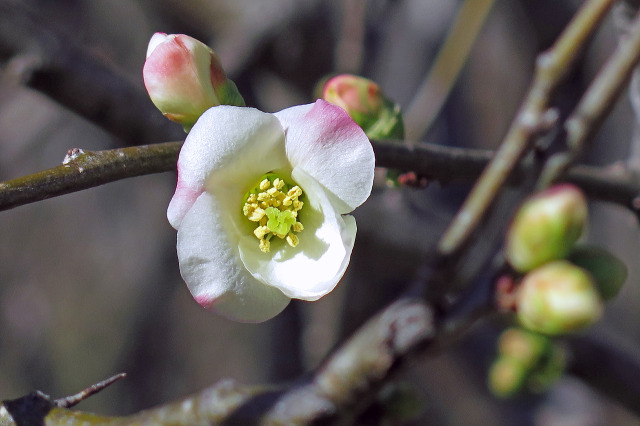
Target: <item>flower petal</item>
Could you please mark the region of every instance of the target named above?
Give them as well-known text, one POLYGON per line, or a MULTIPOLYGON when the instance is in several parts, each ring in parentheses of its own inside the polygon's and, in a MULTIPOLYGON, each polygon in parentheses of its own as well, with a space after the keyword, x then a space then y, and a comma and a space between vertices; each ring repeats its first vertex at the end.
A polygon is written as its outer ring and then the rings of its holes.
POLYGON ((312 301, 316 300, 332 291, 346 271, 355 240, 356 228, 355 219, 351 216, 342 216, 336 212, 323 187, 299 167, 293 171, 292 177, 304 189, 308 203, 301 212, 300 219, 305 228, 299 235, 299 243, 297 247, 289 247, 283 240, 272 239, 272 245, 280 243, 280 246, 265 254, 258 249, 257 240, 252 236, 247 236, 240 239, 240 255, 246 267, 256 279, 279 289, 288 297, 312 301))
MULTIPOLYGON (((222 105, 209 109, 203 114, 190 131, 181 150, 178 162, 178 182, 175 194, 170 204, 167 215, 170 223, 177 229, 183 217, 200 193, 215 186, 231 185, 238 188, 240 198, 264 174, 270 171, 284 168, 288 166, 284 148, 284 132, 278 120, 272 115, 250 108, 226 106, 222 105)), ((242 208, 238 204, 238 212, 242 208)))
POLYGON ((364 132, 347 114, 344 110, 319 99, 315 104, 292 107, 275 114, 280 121, 286 133, 286 146, 287 156, 293 168, 301 168, 329 191, 329 197, 339 213, 344 214, 352 211, 367 199, 372 189, 375 159, 372 147, 364 132))
POLYGON ((291 300, 275 287, 268 286, 257 280, 247 271, 238 254, 238 245, 233 232, 226 232, 229 228, 229 219, 224 213, 225 206, 223 201, 204 191, 198 198, 184 217, 178 231, 177 249, 181 273, 188 287, 196 301, 206 308, 233 320, 245 322, 261 322, 271 318, 281 312, 291 300))

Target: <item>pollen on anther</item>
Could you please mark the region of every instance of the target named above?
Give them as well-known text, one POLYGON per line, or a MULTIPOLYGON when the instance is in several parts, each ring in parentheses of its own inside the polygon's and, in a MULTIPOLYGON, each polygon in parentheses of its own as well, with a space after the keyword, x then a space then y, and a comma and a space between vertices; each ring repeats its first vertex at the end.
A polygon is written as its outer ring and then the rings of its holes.
POLYGON ((278 177, 263 178, 247 195, 242 210, 243 214, 256 225, 253 233, 259 242, 259 249, 266 254, 270 251, 272 237, 285 240, 289 246, 296 247, 299 243, 299 237, 293 233, 299 233, 304 229, 303 225, 297 221, 298 215, 304 203, 298 199, 303 195, 302 189, 296 185, 290 188, 284 180, 278 177))
POLYGON ((302 195, 302 191, 300 187, 299 186, 295 186, 289 190, 287 194, 289 196, 293 198, 294 197, 298 197, 302 195))
POLYGON ((262 208, 258 207, 251 212, 247 215, 247 216, 250 221, 257 222, 261 220, 265 215, 265 211, 262 208))
POLYGON ((270 229, 266 226, 258 226, 254 231, 254 235, 259 239, 263 239, 270 231, 270 229))
POLYGON ((299 243, 299 238, 294 234, 290 233, 286 236, 286 240, 288 244, 292 247, 296 247, 299 243))

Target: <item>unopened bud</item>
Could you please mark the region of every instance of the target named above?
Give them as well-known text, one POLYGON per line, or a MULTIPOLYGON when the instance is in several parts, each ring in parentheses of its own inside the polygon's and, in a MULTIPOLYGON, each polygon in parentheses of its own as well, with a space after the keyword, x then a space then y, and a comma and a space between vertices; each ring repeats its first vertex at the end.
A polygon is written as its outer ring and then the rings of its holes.
POLYGON ((490 368, 488 378, 488 385, 491 392, 496 396, 502 398, 507 398, 512 396, 521 391, 525 385, 528 374, 528 369, 517 359, 506 356, 499 356, 493 363, 490 368))
POLYGON ((183 125, 187 132, 202 114, 211 107, 222 105, 244 106, 244 102, 235 85, 226 75, 217 56, 207 45, 191 37, 181 34, 173 34, 155 33, 151 39, 147 51, 147 57, 143 70, 144 82, 151 99, 156 106, 166 117, 183 125))
POLYGON ((578 246, 573 249, 568 258, 574 264, 588 271, 593 278, 603 300, 607 301, 616 296, 619 292, 627 278, 628 272, 626 265, 619 259, 603 248, 592 246, 578 246))
POLYGON ((550 350, 551 344, 548 337, 519 328, 513 327, 504 331, 499 338, 498 349, 500 355, 507 356, 519 360, 524 366, 529 367, 536 365, 546 352, 550 350))
POLYGON ((585 270, 574 265, 567 261, 560 260, 548 263, 534 270, 526 275, 520 284, 517 295, 517 315, 521 324, 529 330, 545 334, 554 335, 575 331, 592 324, 600 318, 602 311, 602 304, 599 293, 591 277, 585 270))
POLYGON ((325 83, 322 95, 323 99, 344 109, 349 115, 365 132, 370 139, 404 139, 404 127, 400 107, 384 95, 376 83, 366 78, 348 74, 342 74, 331 78, 325 83))
POLYGON ((571 184, 560 184, 539 193, 526 200, 516 214, 508 232, 505 249, 507 258, 512 267, 520 272, 527 272, 549 261, 564 258, 570 251, 576 241, 582 233, 587 221, 588 213, 586 200, 581 190, 571 184))

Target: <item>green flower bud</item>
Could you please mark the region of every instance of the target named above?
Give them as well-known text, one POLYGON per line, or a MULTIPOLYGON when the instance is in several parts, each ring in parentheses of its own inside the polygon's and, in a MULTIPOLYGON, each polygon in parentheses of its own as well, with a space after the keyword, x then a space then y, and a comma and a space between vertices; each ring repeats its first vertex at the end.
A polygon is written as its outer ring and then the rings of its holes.
POLYGON ((498 349, 500 355, 507 356, 518 360, 526 367, 534 367, 539 361, 552 346, 548 337, 519 328, 513 327, 504 331, 499 338, 498 349))
POLYGON ((324 86, 321 98, 344 109, 349 115, 365 132, 370 139, 404 139, 404 126, 400 107, 384 95, 376 83, 366 78, 347 74, 341 74, 329 79, 324 86))
POLYGON ((606 301, 611 299, 617 295, 626 280, 628 273, 627 267, 622 261, 606 250, 602 248, 593 246, 578 246, 573 249, 568 258, 574 264, 586 270, 590 273, 594 280, 602 298, 606 301))
POLYGON ((581 190, 571 184, 560 184, 539 193, 526 200, 516 213, 507 235, 505 251, 507 259, 513 268, 520 272, 527 272, 549 261, 564 258, 571 250, 576 240, 580 237, 587 222, 588 213, 586 200, 581 190))
POLYGON ((555 335, 575 331, 592 324, 600 318, 602 311, 602 304, 599 293, 591 277, 588 272, 566 261, 555 261, 544 265, 527 274, 520 284, 517 294, 517 315, 520 322, 527 329, 544 334, 555 335))
POLYGON ((537 366, 531 372, 527 380, 527 389, 533 393, 541 393, 551 388, 564 372, 566 365, 566 355, 564 350, 560 347, 550 342, 549 347, 543 358, 539 361, 537 366))
POLYGON ((496 396, 500 398, 508 398, 518 393, 524 388, 528 374, 528 368, 523 365, 518 359, 506 356, 499 356, 493 363, 490 368, 488 378, 488 386, 491 392, 496 396))

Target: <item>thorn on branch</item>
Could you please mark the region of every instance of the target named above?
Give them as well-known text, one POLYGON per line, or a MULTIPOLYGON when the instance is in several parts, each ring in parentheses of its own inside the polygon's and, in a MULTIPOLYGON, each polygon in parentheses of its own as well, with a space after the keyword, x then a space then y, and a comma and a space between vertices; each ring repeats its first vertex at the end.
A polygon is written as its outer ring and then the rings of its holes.
POLYGON ((87 388, 73 395, 54 400, 53 404, 58 407, 63 408, 69 408, 75 406, 80 402, 97 393, 123 378, 126 377, 126 373, 123 372, 90 386, 87 388))
POLYGON ((105 380, 90 386, 77 394, 54 400, 50 396, 39 390, 32 392, 25 396, 15 399, 2 401, 2 405, 0 405, 0 420, 2 419, 4 409, 9 414, 17 426, 37 426, 46 424, 44 420, 53 407, 66 408, 71 407, 86 399, 90 396, 104 389, 122 378, 126 377, 126 373, 120 373, 105 380))

